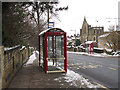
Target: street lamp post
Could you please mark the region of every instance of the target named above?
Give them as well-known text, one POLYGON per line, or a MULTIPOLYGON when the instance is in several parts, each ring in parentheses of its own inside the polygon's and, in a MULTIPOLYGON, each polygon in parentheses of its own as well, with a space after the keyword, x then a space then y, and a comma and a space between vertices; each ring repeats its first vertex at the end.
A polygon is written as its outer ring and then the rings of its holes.
MULTIPOLYGON (((75 43, 76 41, 76 30, 69 30, 71 31, 75 31, 75 43)), ((76 43, 75 46, 76 48, 76 43)))

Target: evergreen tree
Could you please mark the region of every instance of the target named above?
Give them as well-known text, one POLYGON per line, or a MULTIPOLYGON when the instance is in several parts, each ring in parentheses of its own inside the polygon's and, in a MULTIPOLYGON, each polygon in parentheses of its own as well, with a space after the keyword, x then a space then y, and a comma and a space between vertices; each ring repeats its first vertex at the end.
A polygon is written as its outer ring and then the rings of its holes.
POLYGON ((78 46, 81 44, 80 39, 76 39, 75 43, 77 47, 78 46))
MULTIPOLYGON (((38 43, 38 36, 40 32, 41 31, 47 28, 46 25, 47 25, 47 21, 46 21, 40 16, 44 13, 48 13, 47 12, 48 9, 52 15, 53 14, 55 18, 56 15, 56 11, 63 10, 67 10, 68 8, 69 7, 57 8, 55 7, 58 2, 39 2, 41 1, 36 2, 32 1, 34 2, 3 2, 2 5, 2 44, 7 47, 16 45, 21 44, 32 44, 34 47, 36 44, 37 47, 38 43), (30 9, 31 7, 31 11, 30 9)), ((45 15, 44 17, 46 17, 45 15)))

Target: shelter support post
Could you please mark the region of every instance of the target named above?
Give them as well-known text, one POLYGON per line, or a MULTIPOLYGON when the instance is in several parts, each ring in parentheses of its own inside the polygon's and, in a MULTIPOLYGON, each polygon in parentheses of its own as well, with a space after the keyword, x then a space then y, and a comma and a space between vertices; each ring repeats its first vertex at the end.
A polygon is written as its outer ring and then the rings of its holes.
POLYGON ((67 49, 66 44, 67 46, 66 39, 67 41, 66 34, 65 32, 64 37, 64 58, 65 56, 64 63, 64 69, 67 74, 67 49))
POLYGON ((48 70, 47 59, 47 33, 45 33, 45 72, 46 74, 48 70))

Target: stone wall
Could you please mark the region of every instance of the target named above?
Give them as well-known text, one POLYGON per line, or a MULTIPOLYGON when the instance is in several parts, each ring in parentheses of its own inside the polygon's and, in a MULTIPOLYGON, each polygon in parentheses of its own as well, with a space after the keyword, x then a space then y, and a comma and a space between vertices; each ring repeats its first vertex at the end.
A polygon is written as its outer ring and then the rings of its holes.
POLYGON ((1 74, 2 76, 1 71, 1 66, 2 54, 2 45, 0 48, 0 90, 2 89, 2 79, 1 74))
POLYGON ((6 50, 4 52, 4 48, 2 45, 1 49, 2 47, 1 52, 2 50, 1 64, 2 68, 1 66, 2 78, 2 88, 7 88, 9 84, 15 75, 17 71, 18 73, 19 70, 25 62, 28 62, 26 61, 30 58, 29 57, 32 53, 33 49, 29 48, 29 46, 27 47, 22 48, 21 46, 18 46, 12 49, 6 50))

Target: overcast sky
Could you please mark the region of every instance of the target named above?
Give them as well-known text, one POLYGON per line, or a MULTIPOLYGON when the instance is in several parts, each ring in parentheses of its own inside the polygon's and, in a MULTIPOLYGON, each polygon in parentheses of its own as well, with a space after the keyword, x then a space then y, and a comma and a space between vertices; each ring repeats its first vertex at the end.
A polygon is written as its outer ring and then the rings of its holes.
POLYGON ((72 30, 76 30, 77 33, 79 33, 82 26, 83 20, 84 20, 84 16, 85 16, 87 21, 89 22, 87 23, 93 26, 104 26, 106 32, 108 30, 108 26, 114 24, 115 26, 118 22, 118 20, 113 18, 118 18, 118 3, 120 0, 59 0, 60 2, 60 6, 67 6, 69 7, 68 11, 63 11, 59 12, 59 17, 61 21, 61 22, 54 20, 52 21, 55 21, 55 27, 57 27, 61 28, 67 32, 67 35, 70 35, 75 33, 75 31, 69 31, 72 30), (112 19, 109 19, 110 18, 112 19), (97 21, 99 22, 96 22, 97 21))

